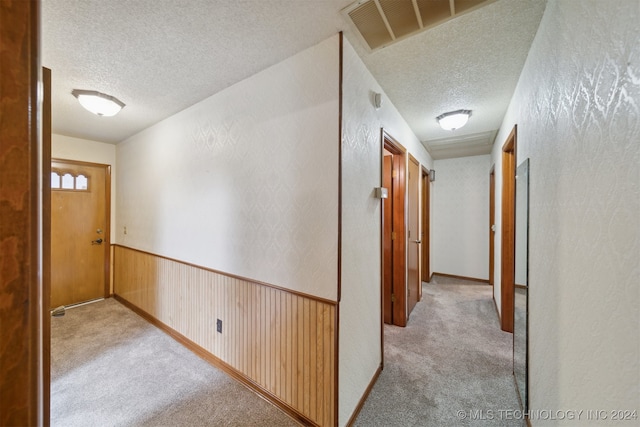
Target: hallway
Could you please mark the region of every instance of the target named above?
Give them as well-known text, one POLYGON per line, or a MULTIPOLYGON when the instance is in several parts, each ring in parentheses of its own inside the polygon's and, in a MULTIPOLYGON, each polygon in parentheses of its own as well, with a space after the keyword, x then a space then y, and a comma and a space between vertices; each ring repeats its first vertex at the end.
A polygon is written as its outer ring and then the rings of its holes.
MULTIPOLYGON (((52 425, 161 425, 295 425, 294 421, 236 382, 112 299, 69 310, 66 316, 52 319, 53 356, 52 425)), ((423 299, 414 309, 407 327, 385 326, 385 367, 356 421, 355 426, 397 426, 488 425, 519 426, 518 406, 511 370, 511 335, 500 330, 489 285, 437 276, 429 283, 423 283, 423 299)))
POLYGON ((512 375, 512 334, 501 331, 492 297, 492 287, 481 283, 434 275, 431 283, 423 283, 423 298, 412 312, 407 328, 384 325, 384 368, 355 423, 356 426, 464 426, 480 425, 521 426, 519 407, 512 375))

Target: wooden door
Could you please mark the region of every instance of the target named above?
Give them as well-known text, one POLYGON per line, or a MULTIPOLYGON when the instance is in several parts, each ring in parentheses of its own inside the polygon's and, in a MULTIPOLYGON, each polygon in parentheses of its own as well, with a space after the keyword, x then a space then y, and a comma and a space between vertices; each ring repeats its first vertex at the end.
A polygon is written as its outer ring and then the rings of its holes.
MULTIPOLYGON (((429 170, 422 168, 422 187, 421 191, 422 195, 422 213, 421 218, 422 224, 421 237, 422 245, 421 243, 422 255, 422 282, 430 282, 430 220, 430 189, 429 170)), ((420 301, 422 297, 422 292, 420 292, 420 301)))
POLYGON ((51 308, 102 298, 108 296, 109 240, 109 166, 58 160, 52 161, 51 184, 51 308))
MULTIPOLYGON (((389 197, 383 200, 383 313, 384 323, 393 324, 393 308, 392 304, 393 286, 393 259, 392 255, 393 251, 392 232, 392 203, 393 199, 390 193, 389 197)), ((383 187, 387 189, 391 193, 392 189, 392 154, 385 154, 383 158, 383 187)))
POLYGON ((421 244, 420 233, 420 225, 419 186, 420 174, 419 165, 416 159, 409 155, 408 192, 408 204, 407 257, 407 318, 409 316, 418 301, 421 283, 420 272, 420 248, 421 244))
POLYGON ((501 327, 503 331, 513 332, 514 322, 514 292, 515 270, 515 182, 517 138, 517 125, 513 129, 503 147, 502 154, 502 201, 501 224, 501 327))
POLYGON ((384 144, 382 170, 383 185, 388 189, 388 197, 383 204, 383 271, 382 275, 383 319, 387 322, 400 326, 406 326, 407 316, 406 306, 407 302, 406 271, 406 222, 405 215, 406 193, 406 157, 404 148, 383 132, 384 144))

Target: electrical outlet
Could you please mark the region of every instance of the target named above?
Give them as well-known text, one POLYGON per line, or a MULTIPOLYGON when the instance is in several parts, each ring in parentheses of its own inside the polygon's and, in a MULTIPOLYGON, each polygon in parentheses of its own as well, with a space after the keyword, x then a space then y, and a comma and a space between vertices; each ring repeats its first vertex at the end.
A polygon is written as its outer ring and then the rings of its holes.
POLYGON ((218 319, 217 318, 216 328, 218 333, 222 333, 222 320, 218 319))

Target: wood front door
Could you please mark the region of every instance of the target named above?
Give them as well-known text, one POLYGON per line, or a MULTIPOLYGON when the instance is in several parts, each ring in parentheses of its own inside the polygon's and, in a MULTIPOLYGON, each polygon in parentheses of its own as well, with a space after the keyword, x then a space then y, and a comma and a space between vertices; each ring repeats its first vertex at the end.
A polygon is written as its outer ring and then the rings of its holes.
POLYGON ((421 283, 420 270, 420 248, 421 244, 420 231, 420 208, 419 204, 420 196, 419 191, 420 171, 418 161, 409 154, 408 193, 408 209, 407 252, 407 316, 408 318, 419 299, 421 283))
POLYGON ((52 161, 51 180, 51 308, 79 303, 108 296, 109 250, 109 206, 110 166, 59 160, 52 161))

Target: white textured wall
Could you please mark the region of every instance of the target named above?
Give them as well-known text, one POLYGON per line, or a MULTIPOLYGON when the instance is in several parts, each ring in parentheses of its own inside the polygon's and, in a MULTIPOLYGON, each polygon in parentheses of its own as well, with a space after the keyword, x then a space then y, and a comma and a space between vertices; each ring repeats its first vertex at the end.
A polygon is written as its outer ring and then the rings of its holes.
POLYGON ((432 209, 433 214, 431 235, 433 240, 432 270, 437 273, 442 273, 481 279, 488 279, 489 211, 489 176, 491 164, 491 155, 484 155, 434 161, 436 179, 433 184, 432 209))
POLYGON ((77 138, 56 134, 52 134, 52 158, 59 159, 72 160, 103 164, 111 165, 111 241, 115 242, 116 225, 116 146, 112 144, 77 138))
POLYGON ((341 302, 339 308, 339 426, 347 423, 381 362, 381 279, 380 275, 381 247, 381 203, 373 194, 374 188, 381 186, 381 151, 380 128, 384 127, 396 140, 402 144, 421 162, 431 168, 431 158, 385 95, 381 110, 375 110, 371 102, 371 91, 382 93, 382 90, 349 43, 345 39, 343 65, 342 195, 342 237, 341 302))
POLYGON ((117 146, 118 188, 117 243, 332 300, 337 300, 338 153, 339 141, 338 119, 339 45, 337 35, 218 93, 122 142, 117 146))
MULTIPOLYGON (((638 0, 582 1, 563 0, 549 2, 495 146, 493 156, 497 165, 497 182, 501 182, 500 149, 514 123, 518 123, 518 163, 530 157, 530 266, 529 275, 530 317, 530 405, 533 410, 640 410, 640 256, 640 7, 638 0)), ((586 423, 582 421, 533 421, 533 425, 586 423)), ((608 420, 590 424, 624 424, 638 421, 613 421, 609 412, 608 420)), ((498 277, 494 293, 499 301, 500 290, 498 277)), ((500 248, 497 244, 496 255, 498 276, 500 248)))

